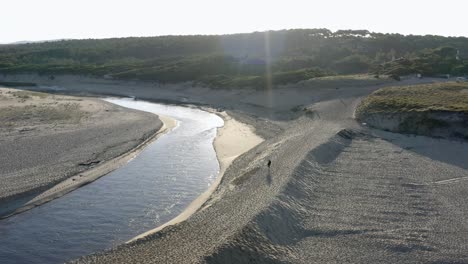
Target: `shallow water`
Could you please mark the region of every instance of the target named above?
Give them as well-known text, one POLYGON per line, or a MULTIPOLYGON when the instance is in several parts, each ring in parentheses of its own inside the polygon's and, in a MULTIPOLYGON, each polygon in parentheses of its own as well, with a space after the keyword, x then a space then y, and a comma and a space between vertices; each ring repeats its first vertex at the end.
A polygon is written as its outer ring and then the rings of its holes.
POLYGON ((216 115, 201 110, 175 106, 170 106, 128 99, 107 99, 107 101, 127 107, 160 114, 176 119, 179 123, 173 130, 148 146, 137 157, 121 168, 92 183, 44 205, 21 214, 0 221, 0 264, 17 263, 60 263, 120 244, 148 230, 163 224, 179 214, 214 181, 219 171, 219 166, 212 143, 216 133, 216 128, 223 125, 223 120, 216 115))

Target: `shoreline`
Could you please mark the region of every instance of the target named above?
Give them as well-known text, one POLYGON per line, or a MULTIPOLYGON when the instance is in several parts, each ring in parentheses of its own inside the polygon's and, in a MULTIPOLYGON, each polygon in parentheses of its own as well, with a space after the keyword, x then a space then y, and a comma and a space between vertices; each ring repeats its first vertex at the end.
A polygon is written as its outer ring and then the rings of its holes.
MULTIPOLYGON (((77 174, 59 183, 38 195, 11 213, 0 217, 0 220, 5 219, 32 209, 34 208, 61 197, 83 186, 93 182, 119 168, 129 162, 139 154, 150 144, 163 135, 169 132, 177 125, 177 121, 169 117, 157 115, 163 125, 152 135, 139 144, 131 150, 104 162, 104 163, 90 169, 77 174)), ((102 99, 96 98, 98 100, 102 99)))
MULTIPOLYGON (((217 128, 217 133, 212 144, 214 148, 219 165, 219 171, 217 176, 211 185, 185 208, 179 215, 165 223, 153 229, 147 231, 137 236, 126 242, 129 243, 144 238, 149 235, 156 233, 168 226, 176 225, 188 219, 195 213, 206 208, 204 205, 209 200, 220 184, 226 171, 235 159, 264 141, 264 139, 255 133, 255 128, 250 125, 238 121, 225 112, 219 112, 207 106, 201 107, 195 107, 195 108, 215 114, 219 116, 223 119, 224 123, 222 127, 217 128), (238 144, 240 139, 243 144, 238 144)), ((157 115, 163 124, 160 129, 133 149, 102 164, 71 177, 57 184, 51 188, 39 194, 24 205, 13 212, 0 218, 5 219, 32 209, 59 198, 81 187, 91 183, 119 168, 129 162, 139 154, 150 144, 169 132, 177 126, 177 121, 169 117, 161 115, 157 115)), ((172 104, 187 107, 194 107, 180 102, 172 104)), ((103 97, 99 95, 91 95, 98 100, 102 100, 103 97)), ((148 100, 141 99, 143 102, 148 100)))
POLYGON ((257 135, 251 126, 240 122, 231 117, 225 112, 215 112, 214 110, 205 108, 201 110, 216 114, 222 118, 224 122, 224 126, 217 129, 217 134, 213 142, 213 146, 215 150, 220 169, 217 177, 207 190, 201 194, 186 207, 179 215, 165 223, 153 229, 147 231, 127 241, 126 244, 132 243, 136 241, 158 232, 169 226, 172 226, 185 221, 198 211, 205 209, 204 205, 211 197, 220 184, 227 169, 235 159, 264 141, 264 139, 257 135), (237 138, 242 138, 243 144, 232 144, 233 141, 238 143, 237 138))
MULTIPOLYGON (((265 140, 255 133, 255 128, 248 124, 238 121, 225 112, 219 112, 208 106, 198 106, 181 102, 172 102, 172 105, 177 105, 187 107, 192 107, 218 115, 223 119, 224 125, 218 128, 216 136, 212 143, 216 154, 219 165, 219 172, 216 178, 211 185, 185 208, 179 215, 165 223, 155 228, 141 234, 126 242, 130 243, 147 236, 156 233, 166 227, 177 224, 186 220, 199 210, 205 209, 204 205, 210 198, 221 182, 225 172, 235 159, 264 141, 265 140), (237 144, 240 139, 243 144, 237 144)), ((163 135, 169 132, 177 125, 177 121, 169 117, 157 115, 163 124, 163 126, 151 136, 130 151, 107 161, 102 164, 75 175, 57 184, 51 188, 41 193, 13 212, 0 218, 5 219, 32 209, 59 198, 83 186, 91 183, 119 168, 133 159, 147 146, 163 135)), ((85 97, 91 97, 100 101, 107 96, 96 94, 85 95, 85 97)), ((140 99, 135 99, 138 100, 152 102, 152 100, 140 99)), ((64 95, 73 96, 73 94, 64 93, 64 95)))

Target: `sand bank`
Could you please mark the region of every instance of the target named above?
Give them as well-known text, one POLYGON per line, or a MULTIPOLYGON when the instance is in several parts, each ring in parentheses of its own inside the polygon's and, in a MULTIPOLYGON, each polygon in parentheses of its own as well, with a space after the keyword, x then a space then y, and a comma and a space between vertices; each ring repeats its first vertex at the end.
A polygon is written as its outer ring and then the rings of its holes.
POLYGON ((163 123, 163 126, 153 135, 146 139, 140 144, 130 151, 123 154, 101 164, 63 181, 35 197, 13 212, 1 218, 5 218, 26 211, 58 198, 68 193, 94 181, 121 167, 134 158, 148 145, 161 136, 170 131, 176 126, 176 121, 171 118, 163 116, 158 116, 163 123))
POLYGON ((1 160, 0 174, 2 178, 0 189, 0 215, 14 215, 61 196, 106 174, 124 164, 138 153, 143 147, 173 126, 175 121, 163 117, 164 125, 156 115, 124 108, 96 99, 55 95, 12 89, 0 88, 0 134, 3 138, 0 142, 1 160))

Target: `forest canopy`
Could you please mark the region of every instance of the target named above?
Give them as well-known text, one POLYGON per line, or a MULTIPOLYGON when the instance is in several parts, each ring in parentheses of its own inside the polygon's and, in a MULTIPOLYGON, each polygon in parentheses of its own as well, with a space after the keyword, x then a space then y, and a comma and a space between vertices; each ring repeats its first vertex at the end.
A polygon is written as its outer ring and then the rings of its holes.
POLYGON ((448 74, 463 76, 468 74, 468 38, 461 37, 423 36, 373 33, 366 30, 340 30, 333 32, 327 29, 296 29, 227 35, 205 35, 142 37, 107 39, 68 40, 11 45, 0 45, 0 73, 78 74, 121 79, 132 79, 165 82, 175 82, 194 81, 205 85, 230 87, 262 85, 267 76, 271 76, 274 84, 293 83, 313 78, 340 74, 353 74, 362 73, 394 75, 421 74, 425 76, 448 74))

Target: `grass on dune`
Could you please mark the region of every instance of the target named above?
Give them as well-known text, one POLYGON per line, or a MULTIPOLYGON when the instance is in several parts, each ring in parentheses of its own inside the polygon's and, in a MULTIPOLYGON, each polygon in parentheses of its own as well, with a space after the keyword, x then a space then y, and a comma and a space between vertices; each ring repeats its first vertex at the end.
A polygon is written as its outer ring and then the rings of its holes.
POLYGON ((463 83, 450 82, 446 83, 440 83, 416 85, 396 87, 387 87, 376 91, 363 100, 357 109, 357 114, 390 113, 413 112, 423 112, 442 111, 468 113, 468 83, 463 83))

